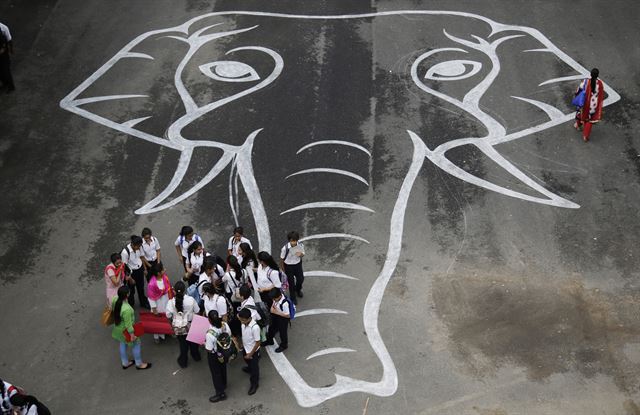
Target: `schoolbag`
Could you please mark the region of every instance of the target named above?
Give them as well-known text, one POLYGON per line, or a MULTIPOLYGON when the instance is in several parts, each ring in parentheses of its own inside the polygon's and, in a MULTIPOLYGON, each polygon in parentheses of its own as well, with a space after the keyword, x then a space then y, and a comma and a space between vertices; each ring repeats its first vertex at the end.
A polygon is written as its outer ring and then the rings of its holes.
POLYGON ((189 327, 189 322, 186 313, 182 312, 178 312, 173 315, 171 324, 175 335, 186 335, 188 331, 189 327))
MULTIPOLYGON (((289 297, 285 296, 284 295, 285 300, 289 306, 289 318, 290 322, 294 320, 295 319, 296 309, 295 305, 293 303, 289 297)), ((281 311, 284 311, 281 304, 280 309, 281 307, 281 311)))
MULTIPOLYGON (((285 273, 278 269, 279 278, 281 285, 281 290, 284 292, 289 290, 289 284, 287 275, 285 273)), ((271 279, 270 275, 274 270, 272 269, 271 268, 267 274, 268 278, 271 279)))
POLYGON ((271 313, 267 310, 265 305, 261 301, 255 305, 248 305, 245 307, 252 310, 256 310, 261 319, 256 321, 259 327, 263 328, 267 326, 271 323, 271 313))
MULTIPOLYGON (((231 337, 228 333, 220 333, 216 338, 217 349, 215 353, 220 363, 227 363, 237 357, 238 351, 236 346, 231 337)), ((210 329, 208 333, 215 335, 214 331, 210 329)))
POLYGON ((208 281, 205 280, 200 281, 200 282, 189 285, 189 286, 186 291, 186 294, 193 298, 196 302, 199 306, 202 301, 202 299, 200 295, 199 288, 202 285, 208 281))

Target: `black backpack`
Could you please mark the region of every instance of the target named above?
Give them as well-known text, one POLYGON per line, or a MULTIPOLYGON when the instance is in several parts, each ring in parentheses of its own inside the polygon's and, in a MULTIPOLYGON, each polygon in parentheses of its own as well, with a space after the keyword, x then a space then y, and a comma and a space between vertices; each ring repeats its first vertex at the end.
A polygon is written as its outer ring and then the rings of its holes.
POLYGON ((236 346, 231 337, 228 333, 221 333, 216 339, 217 348, 216 353, 218 359, 220 363, 227 363, 237 357, 238 351, 236 346))
POLYGON ((255 305, 248 305, 245 307, 252 310, 256 310, 259 315, 261 319, 256 321, 259 327, 263 328, 267 326, 271 323, 271 313, 267 310, 265 304, 262 302, 260 302, 255 305))

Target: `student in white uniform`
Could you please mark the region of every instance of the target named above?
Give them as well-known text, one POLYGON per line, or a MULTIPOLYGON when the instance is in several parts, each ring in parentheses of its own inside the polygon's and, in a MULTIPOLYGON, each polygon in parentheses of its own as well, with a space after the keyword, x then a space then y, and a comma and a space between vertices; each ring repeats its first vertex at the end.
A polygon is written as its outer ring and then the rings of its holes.
POLYGON ((202 296, 204 311, 206 316, 211 310, 215 310, 223 321, 227 322, 227 316, 228 312, 227 301, 223 294, 215 289, 214 285, 206 282, 203 286, 203 296, 202 296))
POLYGON ((250 388, 248 392, 249 396, 255 394, 259 386, 259 370, 260 348, 260 328, 256 322, 251 317, 251 310, 244 308, 239 311, 238 316, 241 323, 241 327, 243 351, 243 356, 247 366, 242 369, 245 372, 250 374, 250 388))
POLYGON ((185 272, 187 271, 188 253, 188 248, 193 242, 198 241, 204 246, 204 242, 201 237, 196 234, 191 226, 183 226, 175 242, 175 246, 178 256, 179 260, 183 265, 185 272))
POLYGON ((124 272, 133 279, 134 283, 129 282, 130 293, 128 303, 133 307, 135 303, 134 295, 137 289, 141 307, 149 309, 150 307, 148 300, 145 294, 145 288, 146 284, 145 277, 149 265, 142 253, 141 247, 143 242, 142 237, 135 235, 131 235, 131 242, 124 248, 120 254, 123 262, 126 266, 124 272))
POLYGON ((153 236, 152 232, 150 228, 144 227, 141 234, 143 240, 142 249, 143 254, 145 258, 152 268, 154 264, 155 264, 161 261, 161 249, 160 244, 157 238, 153 236))
POLYGON ((251 242, 248 238, 244 237, 244 232, 243 227, 238 226, 234 230, 234 234, 229 238, 228 245, 228 249, 227 254, 235 256, 238 259, 240 259, 240 254, 238 253, 238 249, 241 243, 245 243, 249 245, 250 248, 252 248, 251 242))
POLYGON ((50 410, 35 397, 30 395, 20 394, 15 394, 10 398, 11 403, 14 407, 14 411, 17 411, 16 414, 21 415, 51 415, 50 410))
POLYGON ((13 415, 14 406, 10 400, 19 393, 18 389, 13 385, 0 379, 0 394, 1 400, 0 405, 0 414, 5 415, 13 415))
MULTIPOLYGON (((193 298, 185 294, 186 287, 182 281, 178 281, 174 285, 175 296, 167 304, 166 316, 171 320, 174 328, 177 326, 176 322, 182 317, 186 318, 190 323, 193 319, 193 315, 200 312, 200 308, 193 298)), ((186 340, 188 330, 188 326, 186 332, 182 333, 175 333, 179 342, 180 350, 180 354, 177 360, 181 368, 186 368, 188 363, 188 351, 196 362, 201 360, 198 344, 193 343, 186 340)))
POLYGON ((288 300, 279 289, 273 288, 269 295, 274 299, 270 310, 271 318, 271 323, 268 330, 266 341, 262 343, 262 346, 274 345, 274 336, 279 332, 280 338, 280 346, 274 351, 279 354, 288 348, 288 328, 290 320, 290 314, 288 300))
POLYGON ((231 335, 231 331, 227 323, 223 321, 215 310, 211 310, 207 315, 210 325, 205 337, 205 348, 207 352, 208 362, 216 395, 209 397, 210 402, 214 403, 225 400, 227 397, 225 392, 227 385, 227 363, 219 360, 217 354, 217 338, 223 333, 231 335))
POLYGON ((272 303, 272 300, 269 294, 272 288, 276 288, 281 289, 281 284, 279 272, 279 269, 273 258, 269 253, 263 251, 258 254, 259 267, 258 265, 256 282, 257 284, 257 289, 263 302, 270 308, 272 303))
POLYGON ((240 288, 240 295, 243 299, 238 309, 246 308, 250 310, 252 319, 257 322, 261 320, 261 317, 257 310, 257 306, 252 294, 251 290, 248 285, 245 285, 240 288))
POLYGON ((294 304, 297 304, 297 297, 303 298, 302 286, 304 281, 304 274, 302 266, 302 259, 305 254, 304 246, 299 240, 299 232, 293 231, 287 234, 288 243, 282 247, 280 255, 280 266, 284 271, 287 276, 289 287, 289 294, 291 299, 294 304))
POLYGON ((238 259, 242 268, 247 270, 251 269, 255 273, 257 269, 258 263, 257 257, 251 247, 248 243, 241 243, 238 248, 238 254, 239 258, 238 259))
POLYGON ((239 289, 242 285, 247 284, 249 280, 246 270, 241 268, 240 264, 235 256, 229 256, 227 259, 227 271, 222 278, 222 282, 224 285, 225 292, 228 298, 234 306, 237 306, 242 300, 239 295, 239 289))
POLYGON ((225 274, 222 268, 217 264, 212 256, 205 257, 205 259, 202 267, 203 271, 200 275, 198 282, 198 289, 201 299, 204 294, 203 289, 204 283, 210 283, 214 285, 214 287, 220 286, 222 283, 221 277, 225 274))
POLYGON ((188 255, 188 260, 186 266, 187 270, 185 275, 189 285, 198 282, 202 269, 205 259, 210 255, 207 253, 205 253, 202 243, 198 241, 194 241, 189 247, 187 251, 188 255))

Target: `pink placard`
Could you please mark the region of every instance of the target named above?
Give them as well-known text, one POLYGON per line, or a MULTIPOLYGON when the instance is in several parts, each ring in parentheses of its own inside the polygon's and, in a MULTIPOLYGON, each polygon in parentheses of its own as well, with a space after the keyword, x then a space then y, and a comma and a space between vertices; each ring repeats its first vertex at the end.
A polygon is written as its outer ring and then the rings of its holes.
POLYGON ((191 324, 188 334, 186 339, 191 342, 202 345, 206 342, 205 341, 206 333, 210 326, 208 319, 202 316, 198 315, 194 315, 191 324))

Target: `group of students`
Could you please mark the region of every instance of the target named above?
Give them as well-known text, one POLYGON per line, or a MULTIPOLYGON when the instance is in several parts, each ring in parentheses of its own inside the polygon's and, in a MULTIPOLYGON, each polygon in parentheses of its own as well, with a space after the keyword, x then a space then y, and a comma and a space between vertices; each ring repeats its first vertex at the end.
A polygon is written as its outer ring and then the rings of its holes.
MULTIPOLYGON (((288 328, 295 315, 295 305, 303 295, 304 274, 301 262, 305 252, 297 231, 288 232, 287 241, 280 251, 279 265, 269 252, 254 253, 250 240, 246 238, 242 227, 236 227, 228 242, 226 259, 206 251, 204 242, 191 226, 183 226, 175 241, 175 249, 185 273, 180 280, 172 284, 163 265, 160 243, 149 228, 144 228, 140 236, 134 235, 120 253, 114 253, 104 271, 107 302, 113 317, 112 337, 119 342, 122 368, 126 369, 135 365, 137 370, 151 369, 152 363, 142 361, 140 339, 136 335, 134 326, 135 318, 134 307, 136 290, 140 307, 150 309, 154 314, 166 316, 179 343, 178 366, 187 368, 189 353, 194 361, 201 361, 200 346, 187 340, 190 322, 196 314, 205 315, 210 325, 204 344, 215 392, 208 400, 216 402, 226 399, 228 351, 232 349, 241 351, 245 366, 241 369, 250 375, 249 395, 253 395, 259 387, 259 364, 261 347, 273 345, 275 336, 279 335, 280 343, 275 352, 280 353, 288 348, 288 328), (127 350, 128 346, 132 348, 134 359, 130 361, 127 350)), ((154 342, 159 343, 165 340, 165 334, 154 334, 154 342)))

